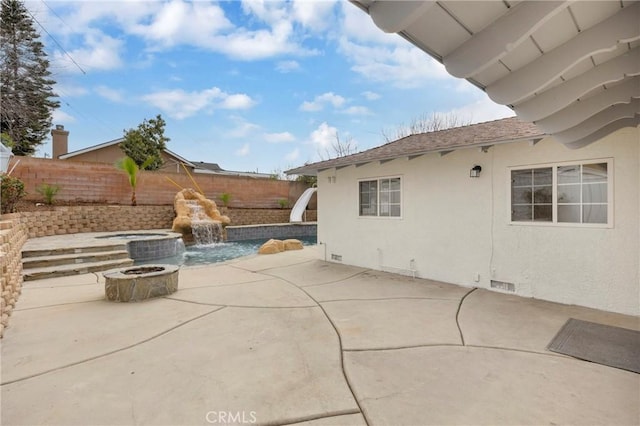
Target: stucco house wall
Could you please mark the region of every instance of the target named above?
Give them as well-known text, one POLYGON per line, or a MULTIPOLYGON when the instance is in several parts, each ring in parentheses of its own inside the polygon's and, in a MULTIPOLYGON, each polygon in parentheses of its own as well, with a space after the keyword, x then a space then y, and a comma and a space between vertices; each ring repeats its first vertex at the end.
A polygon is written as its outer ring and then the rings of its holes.
POLYGON ((520 142, 496 145, 483 152, 476 148, 460 149, 444 155, 433 153, 410 159, 405 157, 382 163, 378 162, 321 171, 318 175, 318 241, 325 245, 326 259, 379 270, 385 270, 467 286, 491 289, 492 280, 513 283, 515 294, 569 304, 575 304, 633 315, 640 315, 640 166, 639 133, 637 128, 624 128, 582 149, 571 150, 549 137, 536 143, 520 142), (590 227, 555 224, 511 224, 510 219, 510 167, 585 160, 590 159, 613 159, 613 172, 608 175, 613 181, 613 226, 590 227), (363 178, 402 177, 402 218, 360 217, 358 211, 358 181, 363 178), (469 169, 477 164, 483 166, 480 178, 469 178, 469 169))

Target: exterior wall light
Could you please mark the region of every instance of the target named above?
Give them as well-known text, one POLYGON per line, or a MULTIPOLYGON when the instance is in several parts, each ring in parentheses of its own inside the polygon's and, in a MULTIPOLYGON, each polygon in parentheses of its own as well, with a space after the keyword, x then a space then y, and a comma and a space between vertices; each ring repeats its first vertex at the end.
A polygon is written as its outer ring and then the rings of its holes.
POLYGON ((470 175, 468 175, 472 178, 478 178, 482 169, 483 168, 479 165, 474 165, 470 170, 470 175))

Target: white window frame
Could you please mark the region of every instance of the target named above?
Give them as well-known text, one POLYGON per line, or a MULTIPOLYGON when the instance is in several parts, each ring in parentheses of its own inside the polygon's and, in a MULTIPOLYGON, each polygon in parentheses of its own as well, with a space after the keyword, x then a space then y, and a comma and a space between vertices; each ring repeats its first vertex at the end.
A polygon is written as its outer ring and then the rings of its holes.
POLYGON ((596 159, 590 159, 549 163, 532 164, 520 166, 507 167, 507 204, 508 219, 510 225, 566 227, 601 228, 614 228, 614 163, 613 158, 600 158, 596 159), (574 166, 595 163, 607 163, 607 223, 584 223, 558 222, 558 182, 557 171, 559 167, 568 166, 574 166), (511 220, 512 214, 512 198, 511 177, 512 171, 532 169, 537 169, 540 168, 552 168, 552 221, 515 221, 511 220))
POLYGON ((386 220, 389 219, 393 220, 402 219, 404 210, 403 205, 404 194, 403 187, 403 175, 394 175, 392 176, 371 177, 358 179, 357 184, 357 201, 356 206, 358 219, 382 219, 386 220), (400 216, 386 216, 380 215, 381 205, 380 198, 381 186, 381 180, 399 179, 400 183, 400 203, 399 201, 400 212, 400 216), (376 215, 360 215, 360 182, 369 182, 371 181, 377 181, 377 196, 376 215))

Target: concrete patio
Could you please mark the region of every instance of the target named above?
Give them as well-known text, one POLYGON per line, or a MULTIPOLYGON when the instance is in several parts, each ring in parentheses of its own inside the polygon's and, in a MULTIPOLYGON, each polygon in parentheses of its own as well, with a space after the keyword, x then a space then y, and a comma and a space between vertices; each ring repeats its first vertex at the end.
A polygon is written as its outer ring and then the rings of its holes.
POLYGON ((520 424, 640 424, 640 375, 552 353, 544 349, 569 317, 640 330, 639 318, 523 298, 320 261, 320 247, 308 247, 301 251, 248 257, 217 265, 181 268, 179 290, 171 296, 139 303, 116 303, 104 301, 104 280, 99 273, 26 282, 2 343, 2 425, 126 425, 266 424, 335 425, 520 424))

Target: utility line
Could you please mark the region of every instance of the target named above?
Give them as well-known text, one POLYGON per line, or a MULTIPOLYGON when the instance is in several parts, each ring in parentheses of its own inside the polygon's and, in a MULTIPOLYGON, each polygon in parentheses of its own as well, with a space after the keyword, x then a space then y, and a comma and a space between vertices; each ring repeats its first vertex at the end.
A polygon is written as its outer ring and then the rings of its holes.
MULTIPOLYGON (((40 27, 55 43, 64 53, 81 72, 86 75, 85 71, 62 46, 46 29, 36 18, 27 7, 26 9, 27 11, 32 18, 40 27)), ((48 4, 47 7, 49 7, 48 4)))

